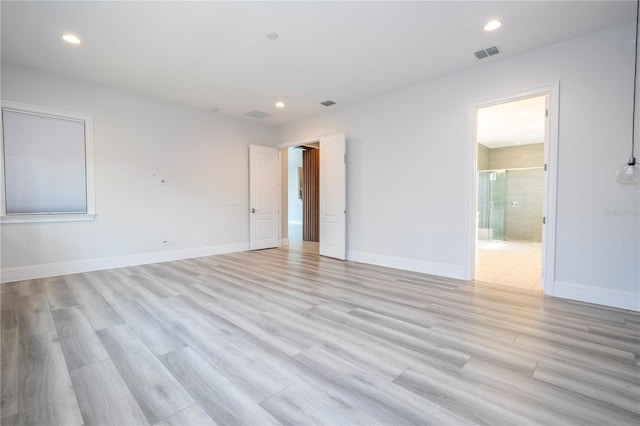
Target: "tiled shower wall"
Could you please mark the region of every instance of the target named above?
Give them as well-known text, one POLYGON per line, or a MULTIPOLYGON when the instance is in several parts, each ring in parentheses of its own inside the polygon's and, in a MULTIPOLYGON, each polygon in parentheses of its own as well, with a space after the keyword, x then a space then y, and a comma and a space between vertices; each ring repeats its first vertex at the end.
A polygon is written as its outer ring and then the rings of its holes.
POLYGON ((503 205, 501 199, 496 207, 504 206, 504 240, 510 240, 540 242, 542 235, 542 214, 544 190, 544 173, 542 168, 544 164, 544 144, 536 144, 490 149, 483 145, 479 144, 478 149, 478 170, 507 170, 506 185, 506 198, 503 205))
POLYGON ((541 167, 544 165, 544 143, 538 144, 531 144, 500 148, 488 149, 486 146, 479 144, 478 149, 478 170, 499 170, 541 167))
POLYGON ((507 170, 507 198, 505 216, 505 240, 512 240, 540 242, 542 235, 542 221, 544 186, 544 173, 542 167, 537 169, 507 170))

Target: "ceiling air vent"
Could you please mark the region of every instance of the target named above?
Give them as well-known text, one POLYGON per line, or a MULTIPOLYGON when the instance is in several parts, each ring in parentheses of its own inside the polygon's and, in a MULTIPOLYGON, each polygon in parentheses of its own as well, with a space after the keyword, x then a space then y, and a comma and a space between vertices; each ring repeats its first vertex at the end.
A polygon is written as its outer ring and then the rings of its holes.
POLYGON ((478 59, 483 59, 500 53, 500 50, 498 46, 493 46, 482 50, 480 50, 474 53, 475 57, 478 59))
POLYGON ((247 112, 244 114, 245 116, 257 119, 263 119, 271 116, 272 115, 261 111, 256 110, 252 110, 252 111, 247 112))
POLYGON ((328 101, 321 102, 321 104, 327 107, 331 106, 336 104, 337 103, 331 100, 326 100, 328 101))

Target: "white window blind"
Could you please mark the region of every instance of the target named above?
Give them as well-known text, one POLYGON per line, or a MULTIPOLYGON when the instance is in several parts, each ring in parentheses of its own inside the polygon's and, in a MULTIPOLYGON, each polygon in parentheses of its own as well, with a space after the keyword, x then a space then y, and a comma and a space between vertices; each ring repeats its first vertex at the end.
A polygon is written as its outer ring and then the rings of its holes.
POLYGON ((87 160, 91 158, 87 154, 91 147, 87 140, 87 127, 91 128, 91 123, 82 118, 44 113, 40 111, 34 111, 3 107, 2 112, 3 133, 4 203, 4 214, 8 220, 20 216, 40 216, 40 220, 45 216, 58 217, 93 213, 92 179, 87 179, 92 173, 87 160))

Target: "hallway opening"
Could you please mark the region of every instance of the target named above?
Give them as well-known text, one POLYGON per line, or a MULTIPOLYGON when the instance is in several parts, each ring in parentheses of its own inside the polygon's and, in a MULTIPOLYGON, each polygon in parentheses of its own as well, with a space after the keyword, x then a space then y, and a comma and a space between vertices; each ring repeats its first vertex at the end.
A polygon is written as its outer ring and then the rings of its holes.
POLYGON ((287 200, 287 222, 289 249, 301 252, 319 254, 319 170, 318 166, 319 154, 319 143, 288 147, 288 167, 287 179, 288 183, 287 200))

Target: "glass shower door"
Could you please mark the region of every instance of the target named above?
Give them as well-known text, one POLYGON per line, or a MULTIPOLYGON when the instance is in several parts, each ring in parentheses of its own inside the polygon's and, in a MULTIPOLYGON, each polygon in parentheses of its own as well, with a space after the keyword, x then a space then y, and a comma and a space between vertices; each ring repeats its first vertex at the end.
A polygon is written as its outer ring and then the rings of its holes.
POLYGON ((505 232, 506 175, 504 170, 479 171, 478 184, 478 238, 488 240, 504 240, 505 232))

